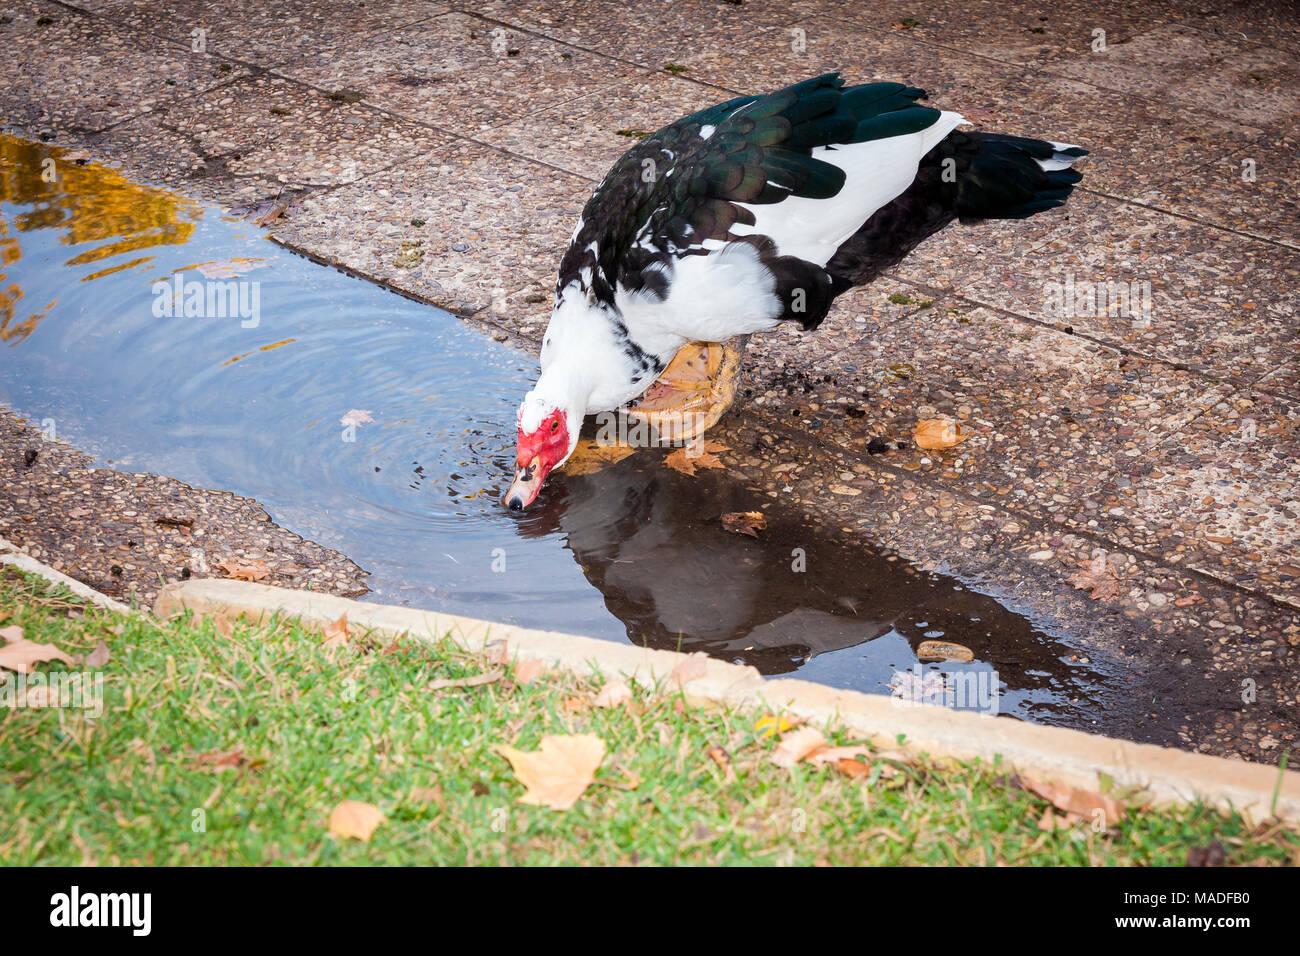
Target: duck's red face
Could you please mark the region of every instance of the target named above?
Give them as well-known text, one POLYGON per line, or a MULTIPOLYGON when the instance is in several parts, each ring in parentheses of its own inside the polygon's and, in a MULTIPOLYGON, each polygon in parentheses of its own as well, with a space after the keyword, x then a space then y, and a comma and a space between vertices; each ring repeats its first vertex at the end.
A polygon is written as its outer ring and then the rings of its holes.
POLYGON ((521 424, 518 430, 516 458, 517 474, 502 500, 511 510, 520 510, 531 504, 536 498, 547 475, 568 456, 570 444, 569 426, 566 413, 561 409, 555 409, 543 418, 539 426, 531 432, 526 432, 521 424))

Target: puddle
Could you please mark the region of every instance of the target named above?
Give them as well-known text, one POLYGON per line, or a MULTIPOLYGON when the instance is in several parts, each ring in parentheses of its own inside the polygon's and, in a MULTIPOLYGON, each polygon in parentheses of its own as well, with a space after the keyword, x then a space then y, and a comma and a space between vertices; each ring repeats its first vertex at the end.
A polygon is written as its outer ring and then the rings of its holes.
POLYGON ((536 509, 515 516, 498 505, 513 455, 515 406, 535 372, 534 358, 493 342, 444 313, 299 257, 262 238, 259 228, 166 192, 140 187, 103 168, 60 161, 56 150, 0 134, 0 401, 36 422, 52 421, 60 438, 95 455, 103 466, 162 474, 255 497, 280 525, 344 553, 370 572, 370 598, 665 648, 698 649, 775 674, 790 673, 843 687, 887 694, 897 671, 949 675, 958 686, 999 686, 998 711, 1042 722, 1090 726, 1113 692, 1112 677, 1027 620, 951 578, 920 571, 891 556, 813 533, 798 513, 716 473, 689 479, 661 466, 659 452, 642 453, 594 474, 551 477, 536 509), (918 665, 915 647, 936 637, 968 645, 977 657, 971 664, 918 665), (237 286, 227 317, 184 316, 186 302, 224 281, 237 286), (723 531, 717 516, 764 506, 769 525, 758 541, 723 531), (179 304, 181 314, 168 316, 163 298, 179 304))

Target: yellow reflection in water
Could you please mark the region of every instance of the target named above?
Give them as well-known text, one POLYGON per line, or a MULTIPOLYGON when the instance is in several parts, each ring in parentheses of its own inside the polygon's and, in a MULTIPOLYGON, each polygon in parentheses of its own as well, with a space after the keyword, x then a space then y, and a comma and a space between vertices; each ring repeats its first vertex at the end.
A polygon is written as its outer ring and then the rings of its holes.
MULTIPOLYGON (((201 205, 167 191, 132 183, 116 171, 94 164, 82 165, 63 158, 67 151, 0 133, 0 203, 23 207, 18 213, 0 211, 0 326, 0 339, 14 346, 31 334, 55 303, 50 303, 15 325, 24 293, 20 286, 7 278, 7 268, 21 258, 20 234, 39 229, 58 229, 62 245, 90 245, 74 254, 64 265, 77 266, 158 247, 183 244, 189 239, 203 212, 201 205)), ((154 257, 144 255, 79 276, 80 281, 90 281, 145 264, 154 257)))

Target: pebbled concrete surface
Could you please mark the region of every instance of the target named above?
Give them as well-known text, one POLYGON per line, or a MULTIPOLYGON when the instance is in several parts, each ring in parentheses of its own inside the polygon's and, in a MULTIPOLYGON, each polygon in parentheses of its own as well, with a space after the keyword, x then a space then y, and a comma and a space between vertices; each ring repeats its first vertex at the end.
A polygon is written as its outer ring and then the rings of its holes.
POLYGON ((135 177, 228 205, 278 197, 294 202, 270 229, 279 240, 471 317, 494 336, 532 350, 543 332, 554 269, 580 208, 608 164, 640 133, 708 103, 839 67, 853 80, 908 79, 982 127, 1077 142, 1093 151, 1069 208, 1025 222, 952 229, 923 246, 887 279, 845 297, 817 335, 777 334, 751 343, 748 401, 719 426, 726 466, 773 496, 787 496, 838 533, 888 543, 907 559, 952 570, 1015 606, 1117 653, 1211 712, 1189 715, 1177 741, 1190 749, 1274 763, 1300 736, 1300 609, 1297 289, 1300 273, 1296 148, 1300 139, 1300 13, 1267 0, 1161 0, 1135 8, 1118 0, 886 0, 865 6, 852 0, 645 0, 491 0, 473 5, 422 3, 93 0, 0 0, 0 121, 16 133, 82 148, 135 177), (871 439, 909 440, 916 419, 947 414, 972 426, 972 438, 945 453, 880 449, 871 439), (1111 282, 1151 297, 1139 314, 1099 314, 1094 290, 1111 282), (1096 598, 1073 584, 1082 564, 1103 553, 1117 585, 1096 598), (207 29, 205 52, 192 51, 192 30, 207 29))

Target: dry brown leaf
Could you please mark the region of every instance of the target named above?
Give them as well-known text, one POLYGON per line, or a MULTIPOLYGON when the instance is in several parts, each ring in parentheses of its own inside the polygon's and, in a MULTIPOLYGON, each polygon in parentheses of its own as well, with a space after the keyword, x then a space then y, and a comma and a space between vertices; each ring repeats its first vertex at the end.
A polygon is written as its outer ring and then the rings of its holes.
POLYGON ((26 639, 20 626, 14 625, 0 629, 0 636, 6 643, 0 647, 0 667, 20 673, 34 673, 37 664, 57 660, 70 665, 75 665, 74 659, 52 644, 39 644, 26 639))
POLYGON ((676 471, 689 476, 695 476, 697 468, 720 469, 725 467, 714 453, 729 450, 729 446, 705 439, 692 442, 665 457, 664 464, 676 471))
POLYGON ((728 783, 736 781, 736 775, 731 764, 731 757, 728 751, 724 748, 720 746, 714 746, 709 748, 706 752, 709 757, 724 773, 724 782, 728 783))
POLYGON ((970 431, 951 419, 931 419, 918 421, 913 436, 914 441, 919 448, 927 450, 945 449, 959 444, 970 436, 970 431))
POLYGON ((237 560, 234 559, 219 563, 215 566, 229 578, 257 582, 270 575, 271 570, 265 562, 258 560, 237 560))
POLYGON ((579 735, 548 735, 541 740, 539 751, 526 752, 501 744, 496 748, 511 764, 517 778, 527 789, 520 802, 564 811, 572 807, 592 782, 605 754, 605 743, 600 737, 589 734, 579 735))
POLYGON ((733 533, 742 534, 757 538, 757 532, 763 530, 767 527, 767 521, 765 515, 757 510, 748 512, 742 512, 726 513, 721 516, 721 523, 726 530, 733 533))
POLYGON ((1108 827, 1122 819, 1126 812, 1124 804, 1114 798, 1098 793, 1061 784, 1049 783, 1022 776, 1022 783, 1026 789, 1046 799, 1059 809, 1066 812, 1071 818, 1093 821, 1097 810, 1102 811, 1104 824, 1108 827))
POLYGON ((972 650, 964 645, 953 642, 940 640, 927 640, 918 645, 917 656, 920 661, 945 661, 972 662, 975 658, 972 650))
POLYGON ((784 735, 770 756, 770 761, 780 767, 789 769, 814 751, 827 745, 824 736, 818 729, 811 727, 801 727, 784 735))
POLYGON ((246 768, 257 769, 265 764, 264 759, 251 757, 240 749, 225 751, 214 751, 194 755, 193 761, 197 769, 209 769, 215 772, 219 772, 230 769, 238 770, 246 768))
POLYGON ((453 687, 457 688, 481 686, 501 680, 505 676, 505 671, 502 667, 482 674, 458 679, 435 679, 428 684, 427 690, 434 691, 453 687))
POLYGON ((838 760, 835 763, 837 770, 852 778, 857 779, 866 776, 870 773, 871 765, 852 757, 846 757, 838 760))
POLYGON ((267 263, 259 259, 246 257, 235 257, 228 260, 210 262, 199 264, 194 267, 205 279, 230 279, 237 278, 254 270, 268 267, 267 263))
POLYGON ((820 767, 828 763, 838 764, 841 760, 853 760, 859 756, 872 757, 872 751, 868 747, 860 745, 856 746, 823 746, 807 754, 804 759, 814 766, 820 767))
POLYGON ((327 649, 333 649, 347 645, 350 639, 346 611, 340 618, 326 625, 322 630, 324 637, 323 647, 327 649))
POLYGON ((332 836, 355 838, 364 842, 368 842, 376 828, 386 820, 385 814, 376 807, 366 802, 346 800, 339 803, 332 812, 329 819, 329 831, 332 836))
POLYGON ((632 690, 625 680, 617 680, 605 684, 593 699, 594 706, 604 708, 613 708, 624 704, 632 700, 632 690))
POLYGON ((345 426, 360 426, 366 423, 370 423, 374 421, 372 414, 369 410, 357 409, 351 409, 340 418, 339 423, 345 426))
POLYGON ((561 468, 564 473, 570 475, 584 475, 599 471, 614 464, 635 453, 636 449, 629 445, 605 444, 592 440, 581 440, 574 452, 561 468))
POLYGON ((705 676, 707 668, 708 655, 702 652, 695 652, 677 661, 670 675, 670 679, 679 686, 683 685, 688 682, 705 676))
POLYGON ((546 663, 540 659, 521 659, 516 661, 513 670, 514 680, 520 684, 529 684, 538 679, 546 669, 546 663))
POLYGON ((84 664, 89 667, 96 668, 105 666, 109 661, 111 656, 110 651, 106 643, 101 640, 96 645, 94 649, 85 657, 84 664))
POLYGON ((1069 580, 1078 589, 1090 590, 1090 595, 1093 600, 1110 600, 1119 595, 1119 583, 1104 554, 1099 554, 1095 559, 1083 564, 1083 570, 1072 575, 1069 580))

